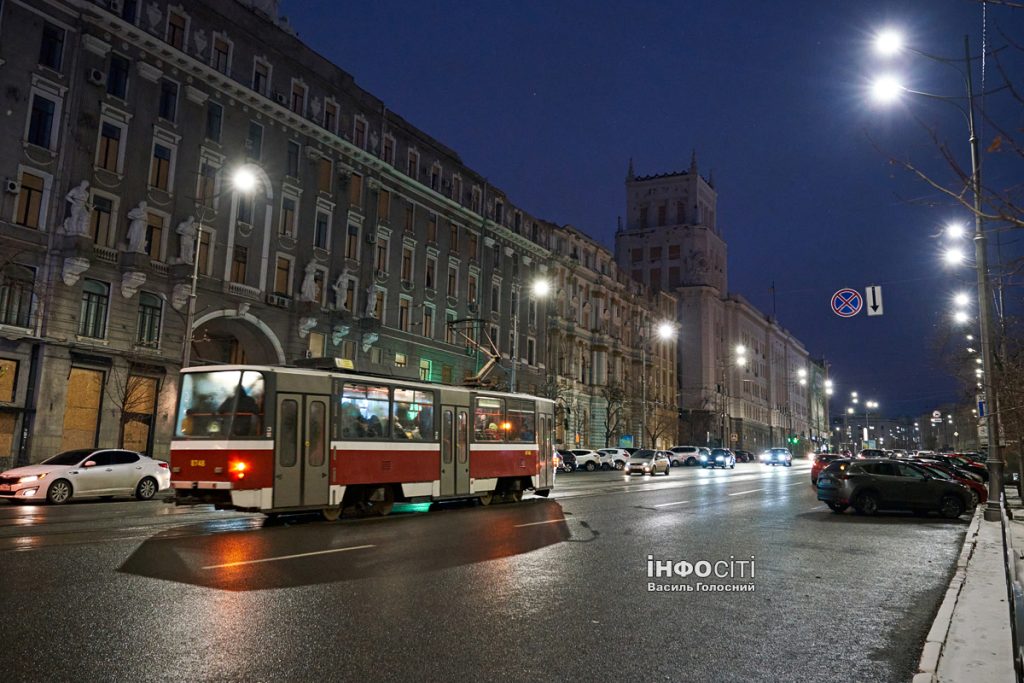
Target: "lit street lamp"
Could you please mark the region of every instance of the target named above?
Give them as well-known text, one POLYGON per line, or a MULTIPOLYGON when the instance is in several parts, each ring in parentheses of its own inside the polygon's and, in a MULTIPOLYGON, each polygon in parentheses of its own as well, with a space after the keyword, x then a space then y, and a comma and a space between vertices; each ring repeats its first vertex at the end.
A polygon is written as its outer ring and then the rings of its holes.
MULTIPOLYGON (((513 336, 511 352, 512 358, 512 363, 509 386, 510 392, 516 392, 516 382, 519 359, 518 345, 519 341, 519 316, 521 283, 516 279, 512 281, 513 304, 513 336)), ((530 297, 536 299, 546 298, 550 292, 550 284, 545 278, 537 278, 530 286, 530 297)))
MULTIPOLYGON (((642 336, 641 343, 641 365, 642 395, 640 441, 639 448, 645 447, 645 433, 647 429, 647 377, 646 360, 647 346, 651 331, 651 322, 648 318, 645 325, 648 334, 642 336)), ((673 323, 666 321, 661 321, 657 327, 657 335, 660 340, 667 341, 676 335, 676 327, 673 323)))
MULTIPOLYGON (((987 266, 988 254, 987 239, 981 205, 981 173, 979 143, 975 127, 975 95, 973 87, 973 67, 968 34, 964 36, 964 56, 962 60, 937 57, 903 45, 903 40, 893 31, 884 31, 877 36, 876 46, 880 53, 888 55, 905 50, 954 67, 962 76, 966 90, 966 108, 953 98, 907 89, 897 84, 898 91, 940 100, 953 104, 964 115, 968 130, 971 164, 969 184, 973 202, 975 259, 974 264, 976 270, 981 349, 985 373, 988 381, 983 383, 986 403, 990 408, 985 417, 989 436, 989 452, 987 463, 989 470, 989 496, 984 516, 987 521, 999 521, 1003 473, 1003 462, 1000 451, 998 409, 993 352, 993 337, 992 298, 987 266)), ((953 259, 953 254, 947 251, 947 264, 953 259)))

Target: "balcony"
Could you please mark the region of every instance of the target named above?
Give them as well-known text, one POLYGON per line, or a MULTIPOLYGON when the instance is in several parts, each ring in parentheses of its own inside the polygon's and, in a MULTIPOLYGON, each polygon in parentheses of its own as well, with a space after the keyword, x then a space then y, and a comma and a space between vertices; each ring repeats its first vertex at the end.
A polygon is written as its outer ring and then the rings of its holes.
POLYGON ((118 260, 118 252, 116 249, 94 244, 93 248, 93 252, 97 260, 100 261, 113 264, 117 264, 118 260))
POLYGON ((224 290, 227 294, 247 299, 258 301, 262 301, 262 291, 258 288, 234 282, 225 282, 224 290))

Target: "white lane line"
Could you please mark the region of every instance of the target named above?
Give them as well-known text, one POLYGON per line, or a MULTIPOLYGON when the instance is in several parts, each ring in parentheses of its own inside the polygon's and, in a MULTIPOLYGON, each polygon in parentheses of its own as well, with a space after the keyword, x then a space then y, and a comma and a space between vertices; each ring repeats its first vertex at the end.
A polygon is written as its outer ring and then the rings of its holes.
POLYGON ((754 489, 750 490, 727 494, 727 495, 732 496, 741 495, 745 494, 765 490, 761 488, 757 488, 759 489, 754 489))
POLYGON ((529 526, 549 524, 564 522, 567 520, 563 519, 552 519, 554 520, 549 520, 530 523, 514 525, 515 528, 527 527, 529 526))
POLYGON ((678 505, 685 504, 690 501, 679 501, 677 502, 673 502, 653 505, 653 507, 657 508, 678 505))
POLYGON ((805 485, 808 483, 806 482, 801 482, 803 481, 794 483, 787 485, 790 486, 805 485))
POLYGON ((377 547, 374 545, 362 545, 350 547, 311 552, 275 557, 244 561, 235 562, 206 566, 202 567, 203 570, 231 567, 284 560, 318 555, 329 554, 377 547))

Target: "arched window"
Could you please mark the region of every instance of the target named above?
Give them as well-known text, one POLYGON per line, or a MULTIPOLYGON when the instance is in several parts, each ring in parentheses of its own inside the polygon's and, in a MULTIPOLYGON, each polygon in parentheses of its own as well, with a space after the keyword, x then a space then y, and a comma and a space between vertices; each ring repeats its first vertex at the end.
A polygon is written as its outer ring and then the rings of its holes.
POLYGON ((136 342, 140 346, 151 348, 158 348, 162 314, 162 300, 152 293, 140 292, 137 338, 136 342))

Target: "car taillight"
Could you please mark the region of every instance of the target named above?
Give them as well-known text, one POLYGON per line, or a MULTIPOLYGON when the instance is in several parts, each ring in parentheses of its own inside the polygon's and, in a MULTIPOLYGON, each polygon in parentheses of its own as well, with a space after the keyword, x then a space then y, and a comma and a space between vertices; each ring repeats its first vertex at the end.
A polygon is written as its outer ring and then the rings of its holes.
POLYGON ((168 463, 167 463, 163 461, 157 461, 158 466, 164 469, 168 469, 169 467, 168 463))
POLYGON ((232 461, 229 466, 229 473, 232 478, 236 480, 240 480, 244 478, 248 468, 248 464, 243 461, 232 461))

